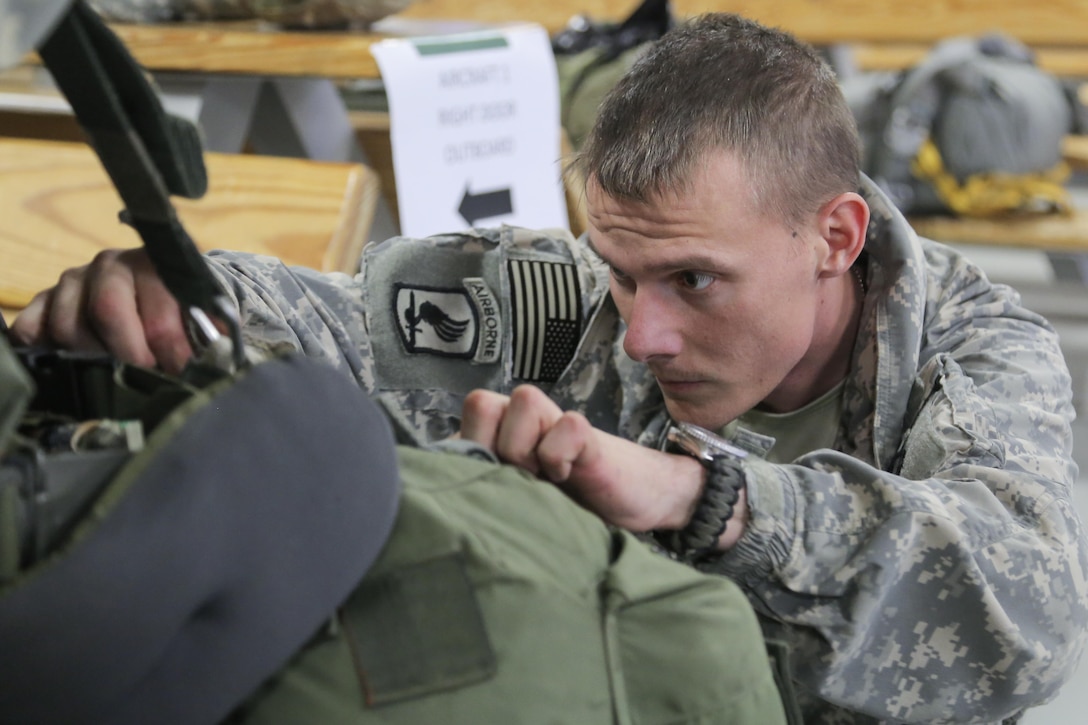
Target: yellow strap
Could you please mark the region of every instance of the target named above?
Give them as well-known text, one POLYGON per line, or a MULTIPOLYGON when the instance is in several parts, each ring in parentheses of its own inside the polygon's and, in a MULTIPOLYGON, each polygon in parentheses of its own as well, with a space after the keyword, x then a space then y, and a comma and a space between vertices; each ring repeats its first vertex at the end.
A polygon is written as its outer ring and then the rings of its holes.
POLYGON ((980 173, 968 177, 962 184, 944 168, 940 153, 931 138, 926 138, 911 165, 912 172, 917 178, 931 183, 941 200, 955 213, 963 216, 986 217, 1017 213, 1055 212, 1067 215, 1073 211, 1067 189, 1063 185, 1070 173, 1069 167, 1063 162, 1044 172, 1028 174, 1012 174, 1001 172, 980 173))

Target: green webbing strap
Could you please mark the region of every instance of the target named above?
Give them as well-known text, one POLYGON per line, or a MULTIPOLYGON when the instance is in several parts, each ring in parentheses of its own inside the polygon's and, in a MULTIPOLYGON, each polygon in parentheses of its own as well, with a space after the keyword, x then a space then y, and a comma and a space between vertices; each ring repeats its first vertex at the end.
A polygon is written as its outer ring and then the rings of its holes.
POLYGON ((9 451, 0 467, 0 588, 10 585, 27 569, 35 565, 60 546, 84 518, 97 498, 132 456, 132 452, 124 448, 84 451, 63 451, 47 454, 29 445, 9 451))
POLYGON ((177 406, 194 394, 201 385, 167 375, 156 370, 123 364, 108 355, 41 349, 20 349, 18 353, 24 368, 31 375, 37 394, 31 407, 31 411, 48 411, 51 416, 76 421, 103 419, 120 420, 139 418, 150 431, 177 406))
POLYGON ((5 337, 0 333, 0 456, 5 452, 34 393, 33 384, 5 337))
MULTIPOLYGON (((0 589, 7 585, 25 569, 56 549, 123 465, 143 446, 143 434, 152 432, 173 411, 196 393, 196 386, 153 370, 123 364, 103 354, 21 348, 11 352, 0 338, 0 374, 7 363, 20 374, 28 398, 33 389, 38 392, 25 415, 21 412, 27 405, 16 406, 26 437, 5 434, 0 465, 0 589), (127 446, 114 442, 100 448, 91 445, 68 448, 68 440, 46 435, 39 441, 38 431, 58 430, 80 421, 132 426, 134 436, 126 434, 127 446)), ((0 380, 11 382, 11 376, 0 375, 0 380)), ((71 432, 71 441, 80 434, 71 432)))
POLYGON ((805 725, 798 702, 792 679, 790 663, 791 653, 790 646, 784 641, 772 639, 765 639, 765 644, 773 676, 782 701, 788 725, 805 725))
POLYGON ((221 290, 189 236, 180 223, 168 196, 172 193, 197 198, 205 192, 207 184, 198 133, 191 124, 166 114, 148 79, 117 37, 82 0, 78 0, 38 51, 71 106, 127 208, 122 218, 137 230, 160 277, 184 309, 196 308, 219 312, 221 290))

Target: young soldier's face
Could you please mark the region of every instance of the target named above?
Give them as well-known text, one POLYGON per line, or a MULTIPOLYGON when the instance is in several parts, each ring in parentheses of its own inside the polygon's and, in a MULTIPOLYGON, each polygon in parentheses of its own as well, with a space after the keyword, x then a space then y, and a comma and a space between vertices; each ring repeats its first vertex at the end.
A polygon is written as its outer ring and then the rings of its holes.
POLYGON ((809 375, 810 352, 828 341, 820 341, 821 275, 827 252, 814 220, 810 228, 793 228, 755 208, 744 170, 730 153, 710 153, 687 191, 640 203, 610 198, 591 182, 587 191, 590 241, 611 269, 611 293, 628 327, 623 347, 630 357, 649 366, 656 378, 672 417, 715 430, 761 402, 771 410, 784 411, 804 404, 793 400, 809 375))

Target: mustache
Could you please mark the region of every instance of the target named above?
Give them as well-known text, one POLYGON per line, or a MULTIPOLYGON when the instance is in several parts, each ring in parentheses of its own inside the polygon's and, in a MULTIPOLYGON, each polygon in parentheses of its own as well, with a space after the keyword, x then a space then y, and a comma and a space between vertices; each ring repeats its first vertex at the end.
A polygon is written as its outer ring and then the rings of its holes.
POLYGON ((680 371, 656 369, 650 365, 650 371, 654 376, 656 381, 660 383, 688 383, 704 381, 706 378, 696 373, 680 371))

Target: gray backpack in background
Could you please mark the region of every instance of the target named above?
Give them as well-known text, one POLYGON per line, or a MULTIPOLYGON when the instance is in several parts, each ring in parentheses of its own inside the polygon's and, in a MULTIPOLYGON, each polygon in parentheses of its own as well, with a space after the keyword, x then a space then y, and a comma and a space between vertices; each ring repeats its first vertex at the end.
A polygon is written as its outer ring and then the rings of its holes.
POLYGON ((1031 49, 1005 35, 988 35, 980 38, 958 37, 938 43, 921 63, 903 72, 866 74, 844 79, 841 85, 857 120, 863 143, 863 168, 906 214, 952 213, 956 215, 986 217, 1008 214, 1068 212, 1071 204, 1064 184, 1069 172, 1062 160, 1062 138, 1085 127, 1084 111, 1073 89, 1035 65, 1031 49))

